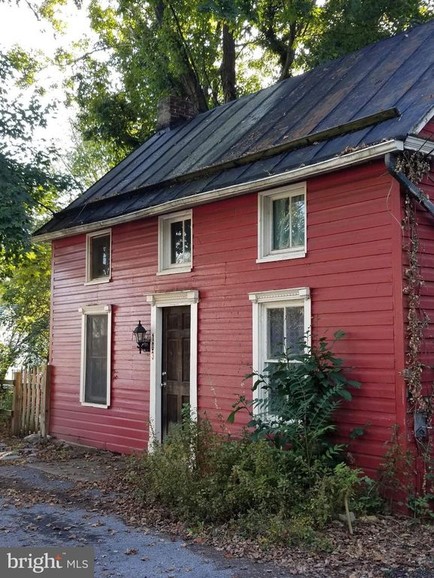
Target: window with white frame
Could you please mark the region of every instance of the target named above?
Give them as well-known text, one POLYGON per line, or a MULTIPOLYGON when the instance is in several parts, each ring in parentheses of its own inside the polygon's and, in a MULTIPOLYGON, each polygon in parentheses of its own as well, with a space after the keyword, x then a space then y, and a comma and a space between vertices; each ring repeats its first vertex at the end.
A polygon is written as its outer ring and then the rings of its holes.
POLYGON ((192 267, 192 215, 191 211, 183 211, 185 212, 159 217, 159 273, 173 273, 190 271, 192 267))
POLYGON ((86 238, 86 264, 86 281, 89 283, 93 283, 109 281, 111 273, 111 231, 109 230, 88 234, 86 238))
POLYGON ((299 183, 294 185, 281 188, 272 192, 265 192, 258 195, 259 210, 258 223, 258 262, 304 257, 306 253, 306 183, 299 183))
POLYGON ((82 318, 82 343, 80 400, 82 404, 106 407, 110 405, 111 344, 111 307, 107 305, 85 307, 81 308, 82 318))
MULTIPOLYGON (((297 354, 302 353, 303 343, 306 337, 308 338, 311 322, 310 292, 308 287, 275 291, 268 291, 248 294, 253 306, 253 367, 255 372, 262 373, 267 366, 277 363, 285 352, 297 354)), ((257 398, 264 398, 267 393, 263 390, 256 390, 255 394, 257 398)))

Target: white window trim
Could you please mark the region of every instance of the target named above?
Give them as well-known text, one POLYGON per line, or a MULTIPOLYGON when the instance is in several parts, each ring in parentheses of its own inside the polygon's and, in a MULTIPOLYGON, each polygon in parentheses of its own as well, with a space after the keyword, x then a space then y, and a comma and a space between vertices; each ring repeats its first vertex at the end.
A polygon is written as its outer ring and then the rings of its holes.
POLYGON ((85 285, 90 285, 110 282, 111 278, 112 264, 112 234, 111 229, 105 229, 105 230, 93 232, 86 235, 86 278, 85 285), (109 236, 109 244, 110 262, 109 275, 92 279, 91 276, 91 242, 93 238, 107 235, 109 236))
POLYGON ((180 212, 174 213, 167 215, 160 216, 158 220, 158 275, 164 275, 189 272, 193 269, 193 228, 192 209, 180 212), (171 264, 170 261, 170 251, 171 247, 170 240, 170 223, 189 220, 191 221, 191 259, 189 263, 171 264))
POLYGON ((80 405, 101 408, 109 408, 111 401, 111 366, 112 332, 112 309, 111 305, 94 305, 90 306, 85 306, 80 308, 79 311, 82 315, 81 359, 80 382, 80 405), (87 315, 97 315, 99 314, 107 314, 107 333, 108 337, 107 342, 107 393, 106 404, 99 404, 87 402, 86 403, 85 398, 86 357, 87 321, 87 315))
MULTIPOLYGON (((252 303, 253 337, 253 373, 263 373, 266 356, 266 315, 267 309, 276 305, 284 306, 286 304, 295 305, 302 305, 304 308, 304 332, 307 337, 308 345, 310 344, 311 308, 310 289, 307 287, 250 293, 249 298, 252 303)), ((253 399, 263 399, 263 391, 261 396, 261 390, 257 389, 253 392, 253 399)))
POLYGON ((151 333, 153 337, 151 344, 150 383, 149 450, 151 451, 155 441, 162 441, 161 394, 162 350, 163 319, 162 308, 176 306, 190 306, 190 408, 193 416, 197 416, 198 400, 198 375, 197 371, 198 357, 198 313, 199 293, 196 289, 163 293, 154 293, 146 296, 146 300, 151 306, 151 333))
POLYGON ((271 192, 263 192, 258 194, 258 254, 257 263, 269 262, 282 260, 302 258, 306 256, 307 252, 307 206, 306 183, 302 182, 290 186, 282 187, 275 189, 271 192), (271 250, 272 234, 272 215, 271 206, 273 200, 288 197, 297 196, 303 194, 305 201, 305 229, 304 234, 305 242, 303 247, 275 250, 271 250))

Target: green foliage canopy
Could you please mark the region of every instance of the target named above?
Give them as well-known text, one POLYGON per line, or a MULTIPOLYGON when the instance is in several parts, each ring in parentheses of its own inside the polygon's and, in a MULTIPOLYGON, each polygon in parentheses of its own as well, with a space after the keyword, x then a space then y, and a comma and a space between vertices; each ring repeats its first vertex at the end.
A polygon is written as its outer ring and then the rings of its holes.
POLYGON ((46 127, 47 116, 53 108, 42 104, 43 92, 34 82, 36 73, 42 63, 17 47, 7 52, 0 52, 0 279, 0 377, 4 376, 8 368, 18 362, 30 364, 38 363, 47 359, 49 338, 50 270, 50 252, 48 247, 39 247, 32 244, 31 234, 35 227, 50 215, 59 205, 59 194, 72 184, 70 179, 57 173, 53 166, 59 154, 55 149, 34 137, 38 130, 46 127))
POLYGON ((50 302, 50 272, 51 252, 48 246, 34 246, 21 260, 20 264, 9 268, 10 276, 3 280, 0 290, 0 324, 2 331, 2 338, 0 342, 0 378, 4 375, 8 369, 18 361, 27 365, 35 365, 46 361, 48 357, 50 302))
POLYGON ((46 126, 47 109, 41 105, 40 94, 36 89, 29 94, 28 84, 37 64, 22 51, 16 50, 9 53, 0 52, 0 240, 0 277, 5 276, 5 265, 18 262, 26 251, 30 249, 30 235, 38 221, 46 216, 47 212, 54 209, 59 195, 69 184, 70 180, 55 173, 53 169, 53 160, 57 154, 53 148, 36 148, 33 141, 35 129, 46 126), (19 90, 26 86, 26 96, 19 90))
POLYGON ((323 62, 334 59, 361 48, 371 43, 394 35, 434 17, 434 0, 328 0, 317 16, 315 35, 309 35, 304 44, 304 57, 307 67, 312 68, 323 62))
MULTIPOLYGON (((90 0, 88 7, 89 22, 97 42, 83 41, 81 57, 77 58, 65 50, 59 51, 58 63, 69 69, 69 98, 78 104, 79 111, 77 127, 85 142, 92 142, 104 149, 104 158, 110 158, 113 165, 140 144, 155 130, 157 104, 163 96, 174 94, 190 100, 198 111, 203 111, 257 90, 262 87, 396 33, 434 16, 434 0, 221 0, 90 0)), ((44 14, 54 20, 54 8, 65 0, 49 0, 50 10, 44 14)))

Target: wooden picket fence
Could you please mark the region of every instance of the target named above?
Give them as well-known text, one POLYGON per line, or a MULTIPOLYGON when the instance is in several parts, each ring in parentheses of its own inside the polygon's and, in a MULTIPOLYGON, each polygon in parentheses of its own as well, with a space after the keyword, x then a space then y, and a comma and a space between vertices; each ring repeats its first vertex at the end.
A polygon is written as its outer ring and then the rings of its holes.
POLYGON ((44 438, 48 435, 49 417, 50 381, 49 365, 42 366, 24 369, 14 373, 13 386, 13 397, 11 423, 11 433, 14 435, 27 435, 33 433, 40 433, 44 438))

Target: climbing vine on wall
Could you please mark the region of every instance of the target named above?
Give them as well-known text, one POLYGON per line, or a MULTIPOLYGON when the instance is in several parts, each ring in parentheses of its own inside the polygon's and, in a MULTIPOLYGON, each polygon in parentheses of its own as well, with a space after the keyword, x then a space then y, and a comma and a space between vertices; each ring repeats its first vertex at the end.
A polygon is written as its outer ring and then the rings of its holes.
POLYGON ((407 296, 408 311, 407 316, 407 334, 408 342, 404 375, 408 390, 408 400, 413 411, 427 411, 427 399, 423 396, 422 383, 422 376, 424 365, 421 360, 422 347, 424 338, 424 332, 429 323, 429 318, 421 305, 421 289, 424 283, 420 270, 419 259, 420 242, 418 232, 415 201, 410 195, 406 193, 404 209, 404 229, 406 233, 407 241, 406 249, 408 262, 405 271, 405 283, 404 292, 407 296))
MULTIPOLYGON (((425 366, 422 360, 422 355, 426 329, 431 321, 421 305, 421 291, 424 285, 424 281, 419 260, 420 250, 420 242, 417 218, 417 206, 415 198, 407 191, 404 201, 404 220, 403 224, 406 243, 407 263, 405 271, 405 283, 404 292, 407 296, 407 341, 406 364, 404 375, 407 386, 407 394, 410 412, 414 418, 417 447, 425 465, 425 470, 422 483, 422 492, 424 496, 429 493, 428 480, 432 473, 432 443, 427 433, 433 421, 434 395, 434 383, 429 393, 423 386, 423 374, 425 366), (417 424, 421 415, 426 426, 421 433, 417 431, 417 424)), ((418 153, 402 154, 395 167, 415 184, 419 184, 430 170, 430 162, 425 156, 418 153)))
POLYGON ((425 154, 418 152, 412 152, 404 151, 397 159, 396 166, 396 170, 402 173, 411 181, 415 184, 419 184, 430 171, 431 165, 429 158, 425 154))

